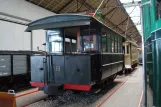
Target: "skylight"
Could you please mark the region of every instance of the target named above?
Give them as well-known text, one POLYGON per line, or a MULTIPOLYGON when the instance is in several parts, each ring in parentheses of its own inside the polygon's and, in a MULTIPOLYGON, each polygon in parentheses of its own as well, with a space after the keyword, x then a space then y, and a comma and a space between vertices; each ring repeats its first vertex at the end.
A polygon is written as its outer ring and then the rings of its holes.
MULTIPOLYGON (((131 7, 125 6, 125 8, 127 12, 133 21, 136 27, 142 36, 141 24, 140 11, 140 7, 138 6, 133 6, 131 7)), ((127 3, 136 2, 142 1, 140 0, 120 0, 122 4, 123 3, 127 3)))

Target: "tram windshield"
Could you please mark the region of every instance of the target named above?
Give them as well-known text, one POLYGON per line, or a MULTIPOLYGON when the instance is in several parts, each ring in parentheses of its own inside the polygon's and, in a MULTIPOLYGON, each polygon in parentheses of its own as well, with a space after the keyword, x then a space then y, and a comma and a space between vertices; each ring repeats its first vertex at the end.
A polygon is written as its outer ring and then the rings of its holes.
POLYGON ((94 52, 98 51, 98 40, 96 39, 100 38, 93 32, 89 32, 89 28, 85 29, 84 28, 82 29, 79 27, 73 27, 71 28, 55 29, 51 30, 47 30, 47 51, 51 53, 58 54, 78 54, 85 53, 94 52))
POLYGON ((63 51, 63 38, 60 31, 58 30, 47 30, 47 50, 52 53, 54 53, 61 54, 63 51))

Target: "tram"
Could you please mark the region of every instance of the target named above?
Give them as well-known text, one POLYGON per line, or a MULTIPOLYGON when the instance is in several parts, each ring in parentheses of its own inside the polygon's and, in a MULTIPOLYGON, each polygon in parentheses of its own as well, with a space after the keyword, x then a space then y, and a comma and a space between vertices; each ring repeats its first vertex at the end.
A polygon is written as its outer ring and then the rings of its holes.
POLYGON ((56 15, 37 20, 29 24, 29 26, 26 31, 30 31, 38 29, 42 29, 46 30, 46 50, 48 54, 44 55, 36 56, 31 56, 31 85, 34 86, 41 87, 45 94, 52 95, 56 95, 60 94, 65 90, 91 91, 97 92, 108 84, 114 81, 118 73, 122 72, 124 69, 124 56, 123 52, 122 45, 125 40, 125 38, 115 32, 93 17, 85 15, 61 14, 63 15, 56 15))

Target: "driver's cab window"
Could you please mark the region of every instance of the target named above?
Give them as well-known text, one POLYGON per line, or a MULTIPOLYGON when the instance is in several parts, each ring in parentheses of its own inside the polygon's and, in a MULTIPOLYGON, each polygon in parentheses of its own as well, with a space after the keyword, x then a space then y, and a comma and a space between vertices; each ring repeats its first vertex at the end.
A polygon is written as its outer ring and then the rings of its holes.
POLYGON ((63 37, 60 30, 47 30, 47 51, 51 52, 49 53, 62 54, 63 50, 63 37))
POLYGON ((65 40, 64 45, 65 45, 64 49, 64 53, 67 54, 76 54, 77 52, 77 41, 79 29, 79 27, 72 27, 68 28, 64 28, 64 36, 65 40))

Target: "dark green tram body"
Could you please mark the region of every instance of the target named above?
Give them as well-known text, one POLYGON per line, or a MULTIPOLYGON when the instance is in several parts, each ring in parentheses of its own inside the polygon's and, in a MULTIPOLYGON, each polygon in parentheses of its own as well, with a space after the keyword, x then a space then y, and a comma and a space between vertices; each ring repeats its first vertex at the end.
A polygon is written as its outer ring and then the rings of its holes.
POLYGON ((37 30, 38 29, 42 29, 46 30, 46 49, 48 53, 47 55, 31 56, 31 85, 34 86, 41 87, 46 94, 51 95, 56 95, 60 93, 64 90, 72 90, 89 91, 93 91, 93 88, 97 87, 99 90, 108 84, 112 82, 116 78, 117 74, 124 70, 124 56, 122 47, 122 43, 125 41, 123 37, 104 25, 96 19, 90 16, 80 15, 75 15, 66 14, 62 15, 57 15, 38 20, 31 23, 27 29, 27 31, 37 30))
POLYGON ((142 4, 149 2, 151 2, 152 3, 148 4, 142 6, 143 25, 144 43, 144 58, 145 63, 144 67, 145 71, 145 106, 148 107, 161 107, 161 0, 142 0, 142 4))

